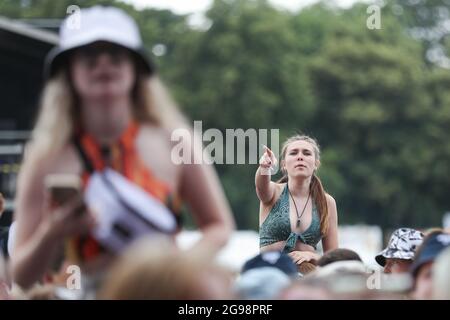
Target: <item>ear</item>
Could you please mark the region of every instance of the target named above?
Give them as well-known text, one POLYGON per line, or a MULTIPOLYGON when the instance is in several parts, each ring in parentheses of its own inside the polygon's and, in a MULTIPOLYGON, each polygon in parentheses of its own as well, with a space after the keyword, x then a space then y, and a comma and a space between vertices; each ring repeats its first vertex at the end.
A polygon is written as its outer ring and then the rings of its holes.
POLYGON ((321 164, 320 160, 316 160, 315 162, 315 166, 316 166, 315 170, 318 170, 321 164))
POLYGON ((283 173, 287 172, 286 171, 285 166, 285 160, 281 160, 280 164, 280 168, 283 173))

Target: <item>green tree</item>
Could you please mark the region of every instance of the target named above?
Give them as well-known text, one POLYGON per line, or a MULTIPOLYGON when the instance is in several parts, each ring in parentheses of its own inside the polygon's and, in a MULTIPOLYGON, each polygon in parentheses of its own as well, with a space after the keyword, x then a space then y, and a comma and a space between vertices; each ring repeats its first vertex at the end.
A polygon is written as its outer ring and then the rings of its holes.
MULTIPOLYGON (((369 30, 363 27, 365 22, 365 6, 356 6, 335 16, 341 22, 336 24, 319 55, 312 61, 310 73, 320 105, 315 122, 321 128, 318 135, 322 141, 328 142, 334 154, 341 155, 335 163, 338 167, 337 171, 345 178, 337 180, 343 183, 336 192, 339 196, 342 222, 378 223, 384 226, 395 227, 400 225, 423 226, 440 224, 440 216, 450 203, 440 201, 437 191, 431 193, 431 186, 438 182, 441 188, 449 188, 447 183, 433 175, 433 166, 441 157, 441 151, 433 147, 437 141, 441 145, 449 145, 448 140, 442 133, 447 124, 438 124, 436 120, 436 107, 428 86, 437 85, 435 80, 429 80, 430 75, 422 57, 421 44, 408 35, 393 15, 383 14, 383 26, 381 30, 369 30)), ((441 170, 450 170, 449 166, 439 161, 441 170)), ((448 110, 441 104, 444 115, 448 110)))
POLYGON ((421 42, 423 46, 423 50, 426 61, 440 65, 444 65, 449 69, 450 63, 449 57, 450 53, 449 49, 446 45, 450 35, 450 30, 448 27, 448 22, 450 18, 450 0, 391 0, 387 2, 385 10, 391 11, 406 27, 411 36, 421 42))
MULTIPOLYGON (((206 17, 210 23, 210 28, 191 28, 187 16, 175 14, 167 10, 138 9, 118 1, 66 0, 56 2, 47 0, 2 0, 0 4, 1 14, 13 18, 61 18, 65 16, 67 6, 74 4, 84 7, 99 3, 120 6, 132 15, 140 26, 146 47, 159 68, 160 75, 169 86, 180 106, 190 119, 203 121, 203 130, 215 127, 224 133, 227 128, 281 129, 281 140, 299 131, 317 137, 323 149, 320 175, 327 190, 336 197, 341 223, 361 223, 378 224, 385 228, 404 226, 425 227, 440 225, 442 213, 450 209, 450 200, 446 194, 450 187, 448 176, 450 172, 450 144, 447 133, 450 123, 450 76, 448 71, 429 61, 427 53, 434 44, 416 35, 418 29, 433 30, 445 21, 447 0, 432 1, 390 0, 382 9, 382 30, 370 30, 366 28, 367 4, 357 4, 347 9, 339 9, 324 1, 295 13, 276 9, 263 0, 215 0, 206 17)), ((255 165, 216 165, 239 227, 258 229, 258 203, 254 186, 255 165)), ((450 43, 444 31, 437 43, 448 51, 450 43)))

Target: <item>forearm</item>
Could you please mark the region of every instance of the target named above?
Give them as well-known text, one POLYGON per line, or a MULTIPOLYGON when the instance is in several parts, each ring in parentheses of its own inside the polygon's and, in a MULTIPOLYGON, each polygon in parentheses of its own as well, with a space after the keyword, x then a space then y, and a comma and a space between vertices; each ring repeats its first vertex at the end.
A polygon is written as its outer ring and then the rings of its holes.
POLYGON ((255 179, 256 191, 258 195, 265 195, 269 193, 270 191, 271 174, 269 168, 258 167, 257 171, 256 172, 255 179))
POLYGON ((36 282, 40 280, 47 270, 50 263, 55 255, 58 245, 55 240, 53 240, 47 226, 42 223, 27 241, 26 243, 14 249, 12 257, 11 256, 13 281, 25 289, 30 287, 36 282))
POLYGON ((234 228, 233 224, 227 223, 226 224, 219 222, 213 223, 201 228, 202 237, 196 245, 203 246, 207 246, 211 248, 214 248, 219 250, 226 245, 234 228))
POLYGON ((317 261, 322 257, 317 252, 307 250, 309 251, 290 251, 289 256, 293 259, 294 263, 299 264, 300 264, 304 262, 309 262, 315 265, 317 264, 317 261))

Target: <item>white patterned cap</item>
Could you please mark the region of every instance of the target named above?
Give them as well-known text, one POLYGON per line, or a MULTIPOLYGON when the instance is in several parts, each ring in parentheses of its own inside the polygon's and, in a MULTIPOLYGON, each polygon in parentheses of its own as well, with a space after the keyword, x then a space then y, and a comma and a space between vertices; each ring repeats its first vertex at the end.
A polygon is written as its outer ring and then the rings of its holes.
POLYGON ((384 266, 386 263, 386 258, 391 258, 409 260, 413 260, 415 253, 416 249, 421 245, 424 237, 423 233, 414 229, 408 228, 402 228, 395 230, 390 239, 388 246, 375 257, 375 259, 379 265, 384 266))

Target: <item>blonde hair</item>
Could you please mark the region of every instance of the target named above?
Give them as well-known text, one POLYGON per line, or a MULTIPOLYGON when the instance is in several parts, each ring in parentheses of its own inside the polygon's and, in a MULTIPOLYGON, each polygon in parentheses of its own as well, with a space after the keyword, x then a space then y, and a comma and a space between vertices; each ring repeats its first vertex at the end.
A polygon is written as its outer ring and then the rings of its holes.
MULTIPOLYGON (((328 215, 328 209, 326 197, 326 193, 318 176, 314 172, 311 179, 310 188, 311 195, 313 200, 317 206, 320 214, 320 227, 322 235, 326 235, 329 226, 328 215)), ((285 160, 286 155, 288 147, 291 143, 298 141, 305 141, 311 144, 313 148, 316 161, 320 161, 320 149, 319 145, 315 139, 305 135, 294 135, 286 140, 283 145, 281 153, 280 160, 285 160)), ((288 175, 285 169, 281 168, 285 175, 277 182, 280 183, 287 183, 288 179, 288 175)))
MULTIPOLYGON (((79 123, 80 119, 80 111, 74 91, 70 84, 68 75, 66 70, 61 70, 58 74, 47 82, 44 88, 41 100, 39 114, 34 128, 32 132, 30 143, 26 151, 26 158, 31 157, 48 155, 58 151, 66 145, 72 137, 74 130, 79 123)), ((132 92, 134 101, 133 114, 135 121, 142 123, 151 123, 165 129, 170 130, 181 127, 188 127, 186 120, 178 109, 159 77, 155 75, 150 77, 140 74, 136 74, 136 82, 135 87, 132 92)))

